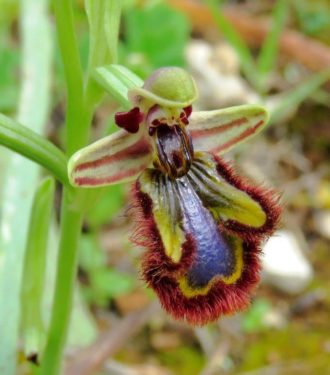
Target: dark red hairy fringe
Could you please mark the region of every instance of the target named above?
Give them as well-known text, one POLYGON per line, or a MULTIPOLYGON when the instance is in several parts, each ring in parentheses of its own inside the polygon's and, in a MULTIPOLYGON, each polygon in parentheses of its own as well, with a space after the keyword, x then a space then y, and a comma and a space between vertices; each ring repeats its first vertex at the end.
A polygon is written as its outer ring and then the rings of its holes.
POLYGON ((259 203, 266 214, 267 218, 265 224, 259 228, 253 228, 243 224, 238 223, 233 220, 228 220, 220 226, 225 228, 230 232, 237 235, 242 238, 248 240, 256 240, 267 239, 275 230, 278 226, 282 211, 282 207, 280 203, 280 194, 276 191, 272 189, 263 187, 262 185, 257 186, 250 182, 248 179, 237 174, 232 166, 221 158, 213 154, 212 153, 213 158, 217 165, 217 171, 221 177, 222 177, 232 185, 237 188, 247 193, 252 198, 259 203))
POLYGON ((147 249, 142 260, 142 269, 143 277, 147 284, 155 290, 164 309, 176 319, 185 320, 192 325, 204 325, 217 319, 222 315, 230 314, 244 309, 249 305, 251 294, 259 281, 260 265, 260 237, 248 238, 243 244, 243 269, 241 277, 233 284, 226 284, 220 280, 215 282, 209 292, 205 295, 201 295, 189 298, 182 293, 176 280, 183 275, 193 262, 195 247, 193 238, 188 237, 183 246, 183 256, 179 264, 175 264, 165 255, 163 245, 157 228, 152 215, 152 201, 148 195, 140 191, 140 186, 138 181, 133 188, 133 212, 136 229, 131 238, 134 243, 147 249))
MULTIPOLYGON (((163 276, 156 279, 150 277, 146 281, 156 292, 164 309, 176 319, 180 320, 184 320, 193 325, 204 325, 213 321, 217 320, 220 316, 235 313, 244 309, 249 305, 251 296, 260 278, 260 264, 259 255, 260 251, 258 243, 249 242, 245 242, 243 246, 243 260, 244 266, 242 274, 238 281, 233 284, 226 284, 220 280, 215 282, 209 292, 205 295, 200 295, 189 298, 182 293, 175 278, 170 276, 163 276)), ((151 269, 158 260, 149 258, 149 253, 145 254, 144 266, 151 269)), ((146 273, 145 277, 150 276, 146 273)))

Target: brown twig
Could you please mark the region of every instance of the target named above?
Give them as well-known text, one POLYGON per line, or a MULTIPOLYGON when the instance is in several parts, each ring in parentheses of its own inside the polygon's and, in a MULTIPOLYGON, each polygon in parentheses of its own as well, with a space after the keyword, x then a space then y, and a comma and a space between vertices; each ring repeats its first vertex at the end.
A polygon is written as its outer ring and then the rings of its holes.
POLYGON ((65 375, 89 375, 99 370, 105 360, 120 350, 130 337, 137 333, 137 332, 150 318, 159 308, 158 303, 153 303, 146 308, 140 311, 129 314, 118 323, 117 327, 105 332, 92 344, 90 346, 79 351, 65 368, 65 375))
MULTIPOLYGON (((281 37, 279 47, 280 51, 290 59, 298 61, 303 65, 311 70, 316 71, 322 70, 330 67, 330 48, 324 44, 313 39, 305 36, 296 31, 285 29, 281 37)), ((232 24, 244 40, 251 46, 255 46, 260 47, 268 32, 271 24, 266 20, 249 15, 239 9, 239 6, 223 7, 223 12, 225 16, 232 24)), ((191 0, 168 0, 169 4, 188 15, 194 27, 202 31, 214 30, 216 26, 215 22, 211 13, 206 6, 191 0)))

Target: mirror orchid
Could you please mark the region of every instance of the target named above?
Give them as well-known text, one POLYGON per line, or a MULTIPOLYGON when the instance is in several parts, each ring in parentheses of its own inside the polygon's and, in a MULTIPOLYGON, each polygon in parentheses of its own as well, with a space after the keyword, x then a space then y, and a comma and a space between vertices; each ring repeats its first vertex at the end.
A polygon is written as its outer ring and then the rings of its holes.
POLYGON ((199 325, 214 321, 222 315, 242 310, 248 305, 254 289, 259 282, 261 243, 270 236, 278 224, 281 209, 278 203, 278 195, 272 190, 253 185, 234 171, 220 155, 259 132, 266 125, 267 113, 263 107, 256 105, 246 105, 211 111, 193 112, 192 105, 198 95, 194 81, 186 71, 175 67, 157 69, 146 81, 143 86, 130 89, 128 94, 132 107, 131 111, 115 113, 115 121, 121 130, 77 152, 69 161, 69 178, 72 185, 80 187, 94 187, 135 180, 132 193, 136 228, 132 238, 135 243, 146 248, 142 261, 142 271, 144 280, 157 294, 164 309, 175 318, 199 325))

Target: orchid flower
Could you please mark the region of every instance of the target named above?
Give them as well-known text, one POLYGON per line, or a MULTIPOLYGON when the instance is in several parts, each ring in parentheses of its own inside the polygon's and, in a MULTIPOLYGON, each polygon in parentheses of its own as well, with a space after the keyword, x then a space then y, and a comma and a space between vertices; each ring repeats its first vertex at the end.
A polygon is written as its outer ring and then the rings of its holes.
POLYGON ((255 105, 245 105, 224 109, 202 112, 192 112, 192 104, 197 96, 197 89, 191 76, 181 68, 170 67, 157 70, 146 80, 143 86, 129 89, 128 96, 133 108, 127 112, 115 113, 115 121, 121 130, 79 151, 69 161, 69 178, 72 185, 80 187, 94 187, 136 180, 132 191, 136 230, 132 238, 134 242, 146 248, 142 261, 143 280, 156 292, 164 309, 175 318, 199 325, 213 321, 223 315, 239 311, 248 306, 253 291, 259 281, 261 244, 274 230, 278 222, 281 210, 278 201, 278 196, 274 191, 252 184, 234 172, 233 168, 219 156, 234 146, 256 134, 267 122, 267 113, 263 107, 255 105))

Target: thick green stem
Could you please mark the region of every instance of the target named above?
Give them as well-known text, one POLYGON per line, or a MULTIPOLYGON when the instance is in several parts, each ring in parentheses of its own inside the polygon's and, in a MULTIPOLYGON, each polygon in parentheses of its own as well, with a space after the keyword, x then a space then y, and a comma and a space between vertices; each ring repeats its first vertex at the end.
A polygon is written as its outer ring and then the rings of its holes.
MULTIPOLYGON (((61 236, 58 259, 54 301, 45 352, 41 362, 41 375, 57 375, 60 371, 62 356, 65 346, 70 319, 73 293, 77 267, 78 240, 80 235, 83 212, 93 200, 98 191, 91 193, 76 189, 72 191, 65 187, 63 195, 61 213, 61 236)), ((99 99, 99 95, 94 95, 90 74, 88 74, 86 87, 85 91, 83 76, 76 39, 73 20, 73 13, 71 0, 55 0, 54 5, 58 38, 67 85, 66 143, 67 155, 69 156, 88 142, 91 121, 95 104, 99 99)), ((120 16, 119 11, 112 19, 120 16)), ((118 26, 118 22, 113 23, 118 26)))
MULTIPOLYGON (((89 202, 89 197, 86 197, 88 192, 64 187, 61 211, 61 226, 60 231, 61 235, 57 265, 57 269, 55 289, 51 318, 45 352, 41 364, 41 375, 58 375, 60 370, 62 357, 64 351, 68 330, 71 314, 71 309, 77 266, 78 241, 80 236, 82 219, 84 210, 83 204, 89 202), (76 205, 79 200, 80 207, 76 205)), ((93 111, 86 111, 83 119, 86 130, 88 128, 93 111)), ((70 138, 68 138, 68 145, 71 145, 70 138)), ((70 150, 75 150, 73 145, 70 150)), ((68 122, 67 126, 71 125, 68 122)))
POLYGON ((41 375, 59 375, 63 350, 65 345, 70 318, 72 302, 77 265, 78 242, 80 234, 82 219, 82 214, 71 209, 68 192, 65 190, 62 202, 61 221, 61 236, 59 249, 58 262, 55 290, 51 320, 49 330, 47 346, 42 360, 41 375))
POLYGON ((54 3, 58 39, 61 52, 67 86, 67 106, 66 129, 66 144, 68 156, 69 156, 87 143, 89 134, 89 121, 86 121, 86 109, 84 101, 83 84, 83 76, 74 28, 72 4, 70 0, 56 0, 54 3))
MULTIPOLYGON (((64 188, 61 211, 61 235, 58 258, 55 291, 51 318, 45 351, 42 359, 40 371, 41 375, 56 375, 60 372, 62 356, 65 346, 71 313, 72 300, 77 267, 78 242, 81 230, 82 212, 73 207, 72 201, 76 199, 78 192, 71 192, 66 188, 64 188)), ((83 76, 76 39, 73 20, 73 13, 71 0, 55 0, 54 5, 58 38, 65 74, 67 86, 66 140, 67 155, 69 156, 88 142, 90 122, 92 116, 93 106, 89 103, 85 103, 83 81, 83 76)))

